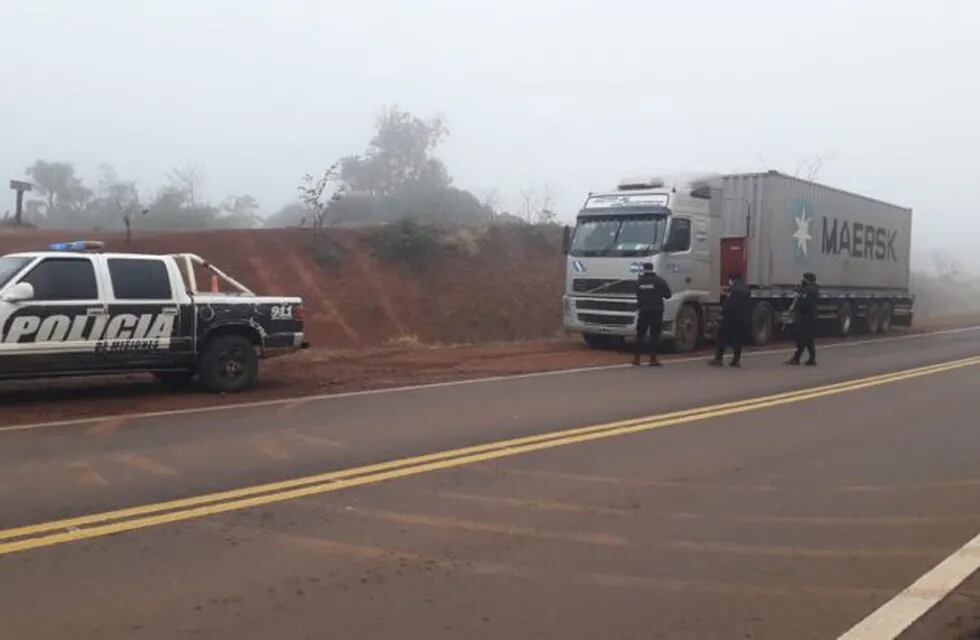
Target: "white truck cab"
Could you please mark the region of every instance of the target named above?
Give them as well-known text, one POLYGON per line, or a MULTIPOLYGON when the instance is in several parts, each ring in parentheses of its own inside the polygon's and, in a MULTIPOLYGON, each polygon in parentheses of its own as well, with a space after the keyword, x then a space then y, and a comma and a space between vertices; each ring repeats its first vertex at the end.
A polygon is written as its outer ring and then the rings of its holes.
POLYGON ((705 304, 719 296, 719 286, 712 286, 712 258, 709 176, 676 176, 672 178, 645 177, 624 179, 615 190, 590 193, 578 215, 577 224, 568 249, 565 293, 563 304, 565 329, 583 334, 587 342, 596 346, 607 343, 612 338, 631 336, 635 334, 635 282, 644 262, 652 262, 655 271, 668 282, 674 295, 665 303, 664 334, 686 349, 693 348, 698 338, 698 321, 691 303, 705 304))

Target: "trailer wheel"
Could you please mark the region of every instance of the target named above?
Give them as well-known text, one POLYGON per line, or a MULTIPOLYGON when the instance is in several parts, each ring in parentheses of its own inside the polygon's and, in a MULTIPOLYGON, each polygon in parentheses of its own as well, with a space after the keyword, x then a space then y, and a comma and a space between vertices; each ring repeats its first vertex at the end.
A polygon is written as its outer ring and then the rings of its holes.
POLYGON ((772 340, 774 329, 774 314, 772 306, 767 302, 759 302, 754 306, 751 321, 751 335, 752 343, 757 346, 763 346, 769 344, 772 340))
POLYGON ((883 302, 880 307, 879 316, 879 331, 882 333, 886 333, 890 332, 892 328, 893 308, 890 302, 883 302))
POLYGON ((846 302, 842 302, 838 308, 838 318, 837 335, 841 337, 848 337, 850 334, 853 327, 853 312, 850 303, 846 302))
POLYGON ((867 333, 872 334, 877 334, 880 330, 880 307, 875 302, 868 302, 865 312, 864 327, 867 333))
POLYGON ((686 353, 695 350, 699 345, 701 334, 701 317, 696 307, 690 304, 686 304, 681 307, 676 316, 674 328, 674 351, 680 353, 686 353))

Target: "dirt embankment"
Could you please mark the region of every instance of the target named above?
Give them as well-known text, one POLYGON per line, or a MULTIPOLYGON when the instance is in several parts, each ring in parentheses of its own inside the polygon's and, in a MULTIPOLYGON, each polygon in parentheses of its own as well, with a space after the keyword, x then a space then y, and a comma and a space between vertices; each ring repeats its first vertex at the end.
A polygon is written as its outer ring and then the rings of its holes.
MULTIPOLYGON (((371 239, 380 230, 329 230, 325 250, 307 229, 234 230, 140 234, 128 245, 121 234, 87 234, 86 239, 106 240, 107 250, 157 253, 196 252, 261 294, 298 294, 305 300, 308 335, 316 346, 331 349, 361 349, 389 345, 480 343, 551 338, 561 330, 560 301, 564 264, 560 254, 560 235, 556 229, 502 226, 476 230, 464 229, 439 233, 438 246, 420 267, 379 256, 371 239)), ((75 232, 28 231, 0 234, 0 253, 44 249, 51 242, 77 239, 75 232)))

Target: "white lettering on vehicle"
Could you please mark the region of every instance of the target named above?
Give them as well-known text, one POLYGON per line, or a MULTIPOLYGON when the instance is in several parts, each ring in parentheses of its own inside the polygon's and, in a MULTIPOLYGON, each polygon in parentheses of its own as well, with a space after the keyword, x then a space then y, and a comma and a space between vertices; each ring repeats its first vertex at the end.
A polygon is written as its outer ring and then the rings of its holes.
POLYGON ((78 342, 87 341, 99 343, 108 342, 116 349, 116 345, 125 350, 144 350, 161 348, 160 340, 173 337, 176 317, 172 314, 120 314, 113 316, 102 315, 91 317, 82 314, 71 317, 64 315, 55 315, 42 319, 38 316, 28 315, 15 317, 10 322, 5 335, 0 340, 7 344, 26 342, 78 342))
POLYGON ((271 320, 290 320, 294 318, 293 305, 275 305, 271 307, 271 320))

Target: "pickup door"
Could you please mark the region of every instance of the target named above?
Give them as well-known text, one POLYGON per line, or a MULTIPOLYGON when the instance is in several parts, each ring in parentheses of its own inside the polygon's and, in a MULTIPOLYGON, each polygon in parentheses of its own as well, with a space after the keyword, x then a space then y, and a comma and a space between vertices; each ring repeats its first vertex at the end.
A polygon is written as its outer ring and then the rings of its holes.
POLYGON ((0 302, 0 320, 3 336, 0 350, 2 374, 41 375, 55 373, 87 370, 97 367, 93 332, 103 311, 102 295, 96 265, 91 257, 70 256, 62 257, 47 256, 33 261, 29 268, 17 279, 8 283, 8 288, 18 283, 30 283, 35 293, 31 299, 14 302, 0 302))
POLYGON ((193 359, 193 313, 180 274, 172 260, 150 256, 109 256, 100 257, 107 285, 106 312, 109 318, 103 338, 96 346, 97 354, 109 368, 169 368, 186 364, 193 359))

